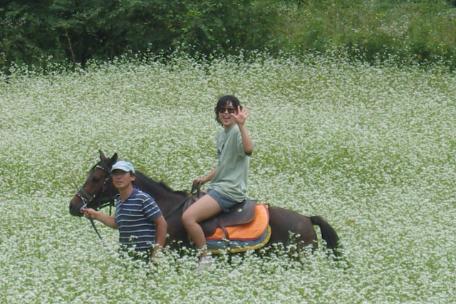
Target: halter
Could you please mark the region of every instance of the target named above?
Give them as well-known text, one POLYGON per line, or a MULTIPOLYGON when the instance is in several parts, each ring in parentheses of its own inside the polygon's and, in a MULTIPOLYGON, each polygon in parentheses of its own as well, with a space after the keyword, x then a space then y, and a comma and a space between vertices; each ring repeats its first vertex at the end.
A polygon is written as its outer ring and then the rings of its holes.
MULTIPOLYGON (((107 173, 107 176, 104 181, 103 185, 100 190, 96 193, 91 194, 83 189, 84 186, 81 187, 76 194, 76 196, 80 198, 83 204, 80 209, 81 214, 83 209, 87 208, 88 205, 93 202, 93 201, 97 196, 104 188, 107 182, 110 178, 110 174, 109 169, 106 168, 98 164, 93 168, 96 169, 100 169, 106 173, 107 173)), ((92 218, 88 218, 92 226, 98 237, 102 242, 103 240, 98 230, 95 225, 94 221, 92 218)), ((94 208, 97 209, 99 208, 94 208)))
POLYGON ((96 193, 91 194, 85 190, 84 191, 84 186, 81 187, 75 195, 80 198, 83 204, 80 210, 82 210, 87 207, 90 203, 92 203, 97 196, 104 188, 107 182, 110 178, 110 174, 108 169, 98 164, 93 168, 97 169, 97 168, 102 170, 103 171, 107 174, 107 176, 104 181, 103 185, 100 190, 96 193))

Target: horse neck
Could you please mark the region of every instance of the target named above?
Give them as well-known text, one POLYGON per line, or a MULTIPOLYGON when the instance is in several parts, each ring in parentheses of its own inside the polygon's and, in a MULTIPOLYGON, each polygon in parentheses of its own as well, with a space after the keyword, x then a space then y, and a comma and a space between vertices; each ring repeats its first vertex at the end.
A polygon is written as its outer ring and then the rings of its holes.
POLYGON ((146 176, 140 172, 136 172, 136 181, 135 183, 136 187, 149 194, 153 197, 161 209, 162 213, 166 215, 170 211, 178 204, 185 199, 185 195, 183 193, 175 192, 163 186, 163 184, 154 181, 146 176))

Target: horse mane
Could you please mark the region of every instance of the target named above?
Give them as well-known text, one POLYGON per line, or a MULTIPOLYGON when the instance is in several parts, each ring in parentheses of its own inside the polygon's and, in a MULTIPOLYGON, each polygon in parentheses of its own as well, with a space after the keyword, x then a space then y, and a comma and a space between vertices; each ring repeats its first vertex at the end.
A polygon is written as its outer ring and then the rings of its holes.
POLYGON ((174 190, 172 189, 167 185, 163 182, 161 181, 159 181, 158 184, 168 191, 172 192, 176 194, 179 194, 188 195, 188 192, 184 190, 174 190))
POLYGON ((188 191, 180 190, 175 190, 171 188, 166 184, 162 181, 157 182, 143 173, 139 171, 136 171, 136 175, 140 175, 148 182, 157 185, 167 191, 176 194, 188 196, 188 191))

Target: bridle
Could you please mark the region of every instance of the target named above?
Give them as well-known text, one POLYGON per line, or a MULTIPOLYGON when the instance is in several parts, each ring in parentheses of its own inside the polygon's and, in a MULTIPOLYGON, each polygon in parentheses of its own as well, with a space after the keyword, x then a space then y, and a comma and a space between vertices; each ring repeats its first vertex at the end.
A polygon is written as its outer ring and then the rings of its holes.
MULTIPOLYGON (((96 193, 90 193, 85 190, 84 191, 84 186, 83 186, 79 189, 75 195, 80 198, 83 204, 80 210, 84 210, 83 209, 88 207, 102 191, 106 188, 106 184, 111 180, 110 170, 109 169, 98 164, 93 168, 96 169, 100 169, 106 173, 106 177, 102 186, 98 192, 96 193)), ((94 208, 96 209, 100 208, 100 205, 98 208, 94 208)))
MULTIPOLYGON (((82 210, 88 207, 102 191, 106 188, 106 184, 111 180, 110 170, 107 168, 99 164, 98 164, 93 168, 96 169, 100 169, 106 173, 106 176, 102 186, 98 192, 92 194, 84 190, 84 186, 81 187, 75 195, 80 198, 83 204, 82 205, 79 212, 83 213, 82 210)), ((103 240, 98 230, 95 225, 94 221, 92 218, 88 218, 99 239, 103 242, 103 240)), ((94 209, 98 209, 109 205, 111 208, 112 204, 110 201, 109 203, 102 205, 101 205, 94 209)))

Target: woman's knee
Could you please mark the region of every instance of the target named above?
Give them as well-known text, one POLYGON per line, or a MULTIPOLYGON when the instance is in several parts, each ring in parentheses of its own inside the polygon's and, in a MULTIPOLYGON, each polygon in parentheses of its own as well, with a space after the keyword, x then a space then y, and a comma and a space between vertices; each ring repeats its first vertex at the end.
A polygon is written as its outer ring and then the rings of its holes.
POLYGON ((185 226, 190 225, 196 223, 196 219, 192 214, 191 212, 187 212, 188 210, 182 214, 181 220, 184 225, 185 226))

